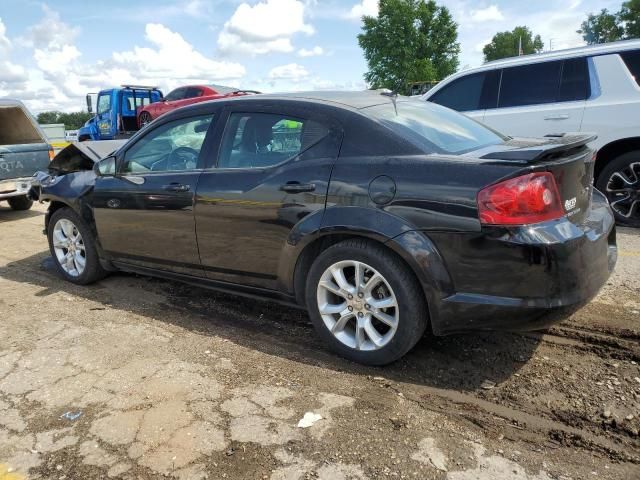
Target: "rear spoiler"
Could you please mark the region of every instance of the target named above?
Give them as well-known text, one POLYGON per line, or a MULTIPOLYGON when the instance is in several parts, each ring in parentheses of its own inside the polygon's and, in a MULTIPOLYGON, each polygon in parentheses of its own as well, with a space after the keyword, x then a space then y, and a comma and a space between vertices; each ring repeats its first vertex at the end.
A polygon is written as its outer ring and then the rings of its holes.
POLYGON ((525 162, 529 163, 560 156, 566 156, 569 152, 581 149, 598 137, 593 134, 562 134, 558 135, 547 135, 544 139, 512 138, 502 145, 503 149, 495 150, 481 157, 483 159, 510 160, 525 162))

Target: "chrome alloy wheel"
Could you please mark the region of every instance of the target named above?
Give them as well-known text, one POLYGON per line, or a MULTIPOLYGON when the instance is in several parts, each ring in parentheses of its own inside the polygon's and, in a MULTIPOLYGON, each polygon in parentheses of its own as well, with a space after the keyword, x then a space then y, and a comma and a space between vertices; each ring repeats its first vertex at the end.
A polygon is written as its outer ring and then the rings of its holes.
POLYGON ((640 162, 635 162, 628 165, 624 168, 611 174, 606 186, 606 193, 612 209, 618 214, 623 217, 629 219, 640 217, 640 162))
POLYGON ((335 263, 325 270, 320 279, 317 289, 317 302, 320 314, 327 329, 343 344, 356 350, 366 351, 377 350, 387 345, 395 335, 399 322, 399 310, 396 297, 390 285, 380 273, 371 267, 361 262, 348 260, 335 263))
POLYGON ((69 275, 73 277, 77 277, 81 275, 85 269, 86 263, 86 251, 82 236, 77 228, 70 220, 62 218, 56 222, 53 229, 52 240, 54 251, 61 268, 69 275))

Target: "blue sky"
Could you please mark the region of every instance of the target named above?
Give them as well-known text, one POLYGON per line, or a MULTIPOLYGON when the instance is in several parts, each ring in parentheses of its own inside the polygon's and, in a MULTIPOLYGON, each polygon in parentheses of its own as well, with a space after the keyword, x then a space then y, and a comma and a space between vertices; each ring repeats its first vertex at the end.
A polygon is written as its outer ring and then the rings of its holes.
MULTIPOLYGON (((166 91, 179 85, 191 83, 219 83, 266 91, 325 89, 363 89, 366 66, 356 38, 361 29, 361 14, 376 14, 377 0, 111 0, 107 2, 88 2, 84 0, 0 0, 0 95, 23 99, 34 111, 50 109, 77 110, 82 108, 85 93, 126 82, 160 85, 166 91)), ((479 65, 482 61, 482 47, 498 31, 509 30, 518 25, 527 25, 542 36, 547 48, 558 49, 581 45, 581 37, 575 33, 587 13, 605 8, 618 10, 622 0, 539 0, 532 2, 509 0, 478 1, 466 0, 439 0, 439 4, 448 6, 459 25, 459 38, 462 47, 461 67, 479 65)))

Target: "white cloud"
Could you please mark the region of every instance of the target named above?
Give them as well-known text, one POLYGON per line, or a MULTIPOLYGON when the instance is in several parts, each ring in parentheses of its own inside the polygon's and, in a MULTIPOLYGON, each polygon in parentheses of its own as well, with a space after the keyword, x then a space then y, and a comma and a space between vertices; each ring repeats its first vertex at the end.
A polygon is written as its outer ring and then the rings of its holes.
POLYGON ((497 5, 491 5, 488 7, 483 9, 473 10, 471 13, 471 20, 475 22, 480 22, 501 21, 505 19, 504 15, 500 10, 497 5))
POLYGON ((299 57, 307 57, 320 56, 324 54, 324 50, 321 46, 316 46, 311 49, 307 49, 303 48, 297 51, 299 57))
POLYGON ((245 69, 241 64, 224 61, 218 61, 208 58, 193 48, 180 34, 173 31, 161 24, 147 24, 145 28, 145 38, 153 47, 136 47, 132 50, 114 53, 111 60, 107 62, 107 66, 126 70, 135 78, 145 77, 180 80, 195 79, 222 80, 242 78, 245 74, 245 69))
POLYGON ((225 24, 218 37, 218 48, 225 53, 263 54, 271 52, 277 52, 288 53, 294 50, 291 41, 293 35, 299 33, 310 35, 314 33, 313 27, 305 22, 305 4, 298 0, 264 0, 252 6, 246 3, 239 5, 232 16, 225 24))
POLYGON ((12 45, 11 41, 9 39, 6 34, 6 28, 0 16, 0 55, 6 54, 11 49, 12 45))
POLYGON ((378 0, 363 0, 359 3, 354 5, 346 15, 347 18, 360 21, 363 16, 371 16, 378 17, 378 0))
POLYGON ((273 80, 289 80, 294 82, 298 82, 310 75, 306 68, 300 65, 295 63, 285 65, 275 67, 269 72, 268 77, 273 80))
POLYGON ((42 20, 28 29, 26 35, 21 39, 22 45, 32 47, 35 66, 27 69, 9 62, 3 62, 0 55, 0 96, 11 96, 24 99, 32 110, 39 111, 47 109, 66 110, 78 110, 84 107, 83 97, 86 93, 108 87, 128 83, 158 85, 166 91, 181 84, 218 82, 237 86, 246 72, 244 66, 235 62, 215 60, 198 51, 179 34, 160 24, 149 23, 145 27, 146 46, 135 46, 130 50, 115 52, 108 58, 84 63, 82 53, 74 43, 78 31, 62 21, 57 13, 45 8, 45 14, 42 20))
POLYGON ((44 17, 40 22, 28 28, 25 36, 19 39, 20 43, 26 46, 36 48, 61 49, 64 45, 68 45, 73 43, 80 32, 80 28, 71 26, 62 21, 58 12, 52 10, 47 6, 43 4, 44 17))

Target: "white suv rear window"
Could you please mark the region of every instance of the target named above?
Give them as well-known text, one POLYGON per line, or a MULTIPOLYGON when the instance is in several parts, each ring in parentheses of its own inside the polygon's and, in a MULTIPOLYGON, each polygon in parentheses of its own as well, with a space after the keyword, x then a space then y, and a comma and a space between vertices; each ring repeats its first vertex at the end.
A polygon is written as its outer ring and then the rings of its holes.
POLYGON ((631 74, 635 79, 636 83, 640 86, 640 49, 635 51, 625 52, 620 54, 631 74))

